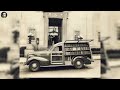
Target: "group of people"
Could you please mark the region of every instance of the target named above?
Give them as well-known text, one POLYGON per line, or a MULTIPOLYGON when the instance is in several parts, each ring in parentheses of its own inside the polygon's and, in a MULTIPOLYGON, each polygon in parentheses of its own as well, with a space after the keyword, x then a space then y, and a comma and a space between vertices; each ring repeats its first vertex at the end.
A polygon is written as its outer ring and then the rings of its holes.
POLYGON ((60 37, 56 36, 49 35, 48 38, 48 45, 50 46, 59 42, 59 38, 60 37))

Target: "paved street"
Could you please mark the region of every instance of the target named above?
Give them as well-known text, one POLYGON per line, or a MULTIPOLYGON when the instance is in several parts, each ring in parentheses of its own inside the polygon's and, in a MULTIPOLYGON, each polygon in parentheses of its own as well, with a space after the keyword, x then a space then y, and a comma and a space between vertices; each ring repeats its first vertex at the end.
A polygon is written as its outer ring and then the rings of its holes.
POLYGON ((13 76, 7 73, 8 72, 10 71, 10 64, 6 63, 0 63, 0 79, 13 79, 13 76))
POLYGON ((100 76, 100 60, 95 60, 95 62, 94 62, 90 65, 87 66, 82 69, 74 69, 74 67, 70 66, 54 67, 47 67, 41 68, 41 70, 37 72, 31 72, 28 70, 28 66, 24 66, 22 62, 23 61, 27 60, 25 58, 21 58, 20 71, 20 78, 99 78, 100 76))
POLYGON ((102 78, 105 79, 120 79, 120 59, 113 59, 109 60, 109 63, 108 63, 110 67, 110 71, 109 69, 106 74, 102 75, 102 78))
POLYGON ((3 73, 5 72, 0 72, 0 79, 13 79, 13 76, 9 74, 3 73))
POLYGON ((111 68, 109 71, 108 70, 106 74, 102 75, 102 78, 105 79, 120 79, 120 67, 113 67, 115 68, 111 68))

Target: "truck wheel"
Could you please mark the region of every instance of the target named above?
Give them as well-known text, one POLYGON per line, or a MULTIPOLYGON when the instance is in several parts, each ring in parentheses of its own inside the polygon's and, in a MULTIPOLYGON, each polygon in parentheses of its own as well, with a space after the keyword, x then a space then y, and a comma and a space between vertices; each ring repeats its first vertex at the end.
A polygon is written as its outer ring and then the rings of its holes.
POLYGON ((83 59, 78 58, 74 60, 76 61, 73 62, 74 67, 77 69, 81 69, 84 65, 83 61, 81 60, 83 59))
POLYGON ((40 65, 39 61, 31 61, 29 65, 29 70, 33 72, 35 72, 39 70, 40 69, 40 65))

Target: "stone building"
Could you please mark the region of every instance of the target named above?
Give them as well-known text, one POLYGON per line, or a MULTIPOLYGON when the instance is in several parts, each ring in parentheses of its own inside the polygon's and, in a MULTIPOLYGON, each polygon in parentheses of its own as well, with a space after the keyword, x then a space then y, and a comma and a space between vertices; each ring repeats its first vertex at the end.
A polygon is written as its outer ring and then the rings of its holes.
POLYGON ((20 32, 20 36, 19 43, 21 48, 26 48, 29 44, 29 40, 28 36, 33 36, 32 39, 31 45, 32 45, 34 50, 43 48, 47 48, 54 44, 58 42, 61 42, 67 40, 71 40, 75 39, 77 35, 79 35, 85 39, 93 39, 94 41, 90 43, 92 48, 100 48, 100 46, 98 38, 98 32, 101 32, 101 36, 104 37, 110 37, 110 39, 105 42, 105 45, 107 49, 120 49, 120 12, 118 11, 72 11, 54 12, 34 11, 5 11, 8 13, 8 17, 3 19, 4 18, 0 18, 0 29, 2 33, 0 33, 0 42, 8 43, 11 41, 10 38, 10 33, 11 31, 16 29, 20 32), (39 45, 36 44, 36 40, 39 40, 39 45), (4 38, 4 39, 2 38, 3 36, 4 38))
POLYGON ((34 11, 32 12, 22 12, 21 30, 20 33, 21 31, 20 37, 21 35, 20 44, 22 46, 26 46, 26 45, 28 42, 28 36, 31 32, 34 37, 35 37, 32 41, 33 46, 36 46, 36 41, 35 38, 40 38, 39 39, 39 48, 47 48, 51 45, 55 43, 67 40, 74 40, 76 35, 80 35, 84 39, 94 39, 94 40, 91 44, 91 46, 95 48, 99 48, 98 35, 99 29, 96 27, 98 27, 98 23, 97 25, 96 20, 99 17, 95 16, 96 12, 83 11, 75 12, 77 11, 72 11, 54 12, 48 12, 38 11, 34 11), (55 42, 49 43, 50 38, 51 38, 50 36, 56 37, 59 39, 55 42))

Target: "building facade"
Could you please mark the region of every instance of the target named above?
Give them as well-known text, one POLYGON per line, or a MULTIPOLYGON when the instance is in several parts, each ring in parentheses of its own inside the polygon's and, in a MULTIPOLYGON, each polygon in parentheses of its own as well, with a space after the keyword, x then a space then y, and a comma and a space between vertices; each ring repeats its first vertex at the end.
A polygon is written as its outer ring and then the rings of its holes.
POLYGON ((0 18, 0 26, 1 30, 0 37, 0 41, 6 43, 10 43, 11 39, 10 38, 11 33, 10 32, 16 29, 17 30, 20 32, 20 36, 19 41, 20 47, 27 47, 29 38, 28 36, 31 35, 33 36, 31 44, 33 45, 34 49, 39 48, 37 49, 43 48, 47 48, 52 45, 58 42, 63 42, 66 40, 72 40, 76 38, 76 36, 80 36, 79 35, 85 39, 93 39, 94 41, 90 43, 92 48, 100 48, 100 46, 98 38, 98 32, 101 32, 101 36, 104 37, 110 37, 110 39, 105 42, 107 44, 105 44, 107 49, 120 49, 120 12, 118 11, 72 11, 54 12, 34 11, 6 11, 8 14, 7 18, 0 18), (36 44, 36 40, 39 40, 39 45, 36 44), (4 40, 3 38, 4 36, 4 40))
MULTIPOLYGON (((100 46, 98 40, 98 35, 99 29, 96 29, 96 27, 98 27, 96 22, 95 19, 99 18, 94 16, 96 12, 78 11, 80 12, 73 11, 55 12, 47 12, 39 11, 36 11, 32 12, 22 12, 21 30, 20 33, 21 31, 20 37, 21 35, 20 41, 20 45, 25 47, 28 42, 28 36, 32 31, 32 35, 36 38, 39 38, 39 48, 47 48, 52 45, 59 42, 64 42, 66 40, 74 40, 76 35, 83 37, 83 39, 94 39, 94 40, 91 44, 92 48, 93 47, 99 48, 100 46), (51 39, 51 37, 53 41, 54 42, 50 43, 51 39), (54 41, 54 37, 58 38, 54 41)), ((36 45, 36 39, 32 40, 32 44, 35 48, 36 45)))

